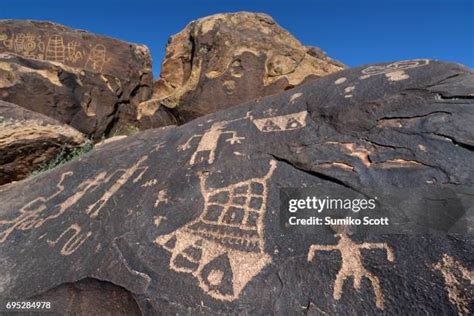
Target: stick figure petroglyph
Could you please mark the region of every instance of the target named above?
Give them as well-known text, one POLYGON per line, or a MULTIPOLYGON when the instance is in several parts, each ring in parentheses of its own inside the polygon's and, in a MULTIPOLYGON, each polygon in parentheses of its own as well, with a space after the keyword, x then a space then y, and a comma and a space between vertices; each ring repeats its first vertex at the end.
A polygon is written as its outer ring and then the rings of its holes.
POLYGON ((340 251, 342 258, 342 265, 337 275, 334 285, 333 297, 337 300, 341 299, 343 288, 343 284, 348 277, 353 277, 354 286, 357 291, 361 288, 362 277, 365 277, 369 279, 373 287, 375 295, 375 299, 377 308, 382 309, 384 308, 384 299, 380 284, 378 277, 365 269, 363 263, 361 249, 385 249, 387 252, 387 261, 394 262, 394 255, 392 249, 385 243, 367 243, 358 244, 352 241, 345 233, 338 235, 339 241, 337 245, 314 245, 310 246, 307 259, 310 262, 314 259, 317 251, 331 251, 336 250, 340 251))
POLYGON ((277 166, 276 161, 271 160, 267 174, 259 178, 254 178, 229 185, 225 187, 216 189, 210 189, 206 187, 207 174, 199 174, 201 191, 204 198, 204 209, 198 218, 175 231, 167 235, 160 236, 154 241, 171 253, 170 264, 171 269, 178 272, 190 273, 197 278, 200 288, 210 296, 219 300, 232 301, 238 298, 245 285, 271 261, 271 257, 265 252, 264 231, 264 218, 267 206, 268 190, 268 182, 277 166))
POLYGON ((246 139, 243 137, 238 137, 237 132, 235 131, 224 131, 224 129, 229 122, 227 121, 213 123, 209 129, 204 134, 200 134, 194 135, 187 140, 185 144, 179 146, 178 149, 180 151, 188 149, 191 147, 191 141, 196 138, 200 136, 200 140, 198 145, 190 160, 190 165, 195 165, 198 155, 204 153, 208 155, 207 163, 212 164, 215 160, 215 152, 221 135, 228 134, 233 136, 225 141, 232 145, 237 143, 241 143, 241 140, 246 139))

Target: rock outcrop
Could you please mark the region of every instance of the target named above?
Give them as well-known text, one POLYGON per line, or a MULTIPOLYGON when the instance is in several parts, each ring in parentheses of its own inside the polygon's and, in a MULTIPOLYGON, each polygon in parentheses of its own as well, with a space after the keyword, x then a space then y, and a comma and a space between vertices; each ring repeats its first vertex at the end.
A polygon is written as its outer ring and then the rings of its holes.
POLYGON ((149 99, 152 92, 153 79, 151 69, 151 58, 148 50, 145 46, 128 43, 107 37, 71 29, 61 25, 48 22, 13 20, 1 20, 0 26, 0 99, 7 101, 46 115, 59 121, 70 125, 89 136, 99 138, 112 131, 126 129, 130 126, 138 126, 138 104, 149 99))
POLYGON ((152 100, 142 104, 140 117, 151 117, 169 112, 166 108, 173 109, 173 113, 180 123, 239 104, 291 88, 313 78, 318 78, 343 69, 344 65, 332 60, 317 48, 304 46, 289 33, 274 22, 269 15, 241 12, 239 13, 219 14, 193 21, 179 33, 171 37, 166 49, 166 55, 162 64, 160 78, 155 84, 152 100))
POLYGON ((38 113, 30 111, 16 105, 6 102, 0 101, 0 185, 14 181, 20 180, 30 175, 32 171, 38 168, 45 163, 57 156, 62 150, 67 151, 77 147, 84 143, 86 139, 83 134, 70 127, 38 113))
MULTIPOLYGON (((473 216, 472 189, 474 182, 474 96, 474 72, 460 65, 426 60, 413 60, 373 65, 341 71, 285 92, 200 118, 181 126, 147 131, 106 144, 79 159, 40 176, 0 188, 0 296, 17 300, 35 297, 65 284, 94 279, 113 283, 131 293, 143 314, 270 314, 289 315, 307 313, 326 314, 443 314, 472 313, 474 240, 471 235, 369 235, 364 238, 345 234, 285 234, 280 226, 279 207, 280 187, 308 187, 337 194, 344 191, 365 192, 372 188, 435 188, 440 185, 449 187, 463 202, 473 216)), ((428 219, 432 210, 426 209, 428 219)))

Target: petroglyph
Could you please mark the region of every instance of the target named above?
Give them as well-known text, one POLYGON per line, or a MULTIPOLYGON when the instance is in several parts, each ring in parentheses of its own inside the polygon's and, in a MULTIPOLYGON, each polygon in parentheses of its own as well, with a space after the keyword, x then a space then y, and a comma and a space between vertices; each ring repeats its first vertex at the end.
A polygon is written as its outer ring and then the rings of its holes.
POLYGON ((290 98, 290 104, 293 104, 296 100, 296 99, 300 98, 303 94, 304 93, 297 93, 293 94, 290 98))
POLYGON ((45 53, 45 59, 51 61, 63 63, 65 62, 65 47, 63 37, 58 35, 52 35, 48 40, 45 53))
POLYGON ((161 225, 162 221, 168 219, 164 216, 155 216, 154 218, 154 222, 155 226, 159 227, 161 225))
POLYGON ((267 207, 268 189, 268 182, 277 166, 276 161, 272 160, 267 174, 259 178, 254 178, 229 185, 225 187, 216 189, 210 189, 206 187, 207 174, 199 174, 201 192, 204 198, 204 208, 199 218, 187 224, 183 227, 167 235, 160 236, 154 241, 171 253, 170 268, 175 271, 192 274, 197 280, 200 288, 210 296, 219 300, 232 301, 238 298, 243 289, 265 266, 271 262, 271 257, 265 252, 264 229, 264 219, 267 207))
POLYGON ((107 60, 107 55, 105 46, 101 44, 96 44, 92 49, 89 54, 88 58, 85 65, 85 68, 91 70, 99 72, 102 72, 103 67, 107 60))
POLYGON ((152 179, 141 185, 141 187, 150 187, 155 185, 159 182, 158 181, 157 179, 152 179))
POLYGON ((158 192, 158 196, 156 201, 155 202, 154 206, 157 207, 158 207, 160 203, 168 204, 167 190, 161 190, 158 192))
POLYGON ((372 76, 383 74, 394 73, 392 72, 400 71, 412 68, 420 67, 429 64, 429 59, 418 59, 416 60, 411 60, 395 62, 390 64, 381 66, 377 65, 366 68, 361 71, 363 75, 359 79, 366 79, 372 76))
POLYGON ((465 285, 463 283, 473 286, 474 284, 474 272, 467 269, 458 261, 449 255, 445 254, 441 260, 437 264, 433 265, 433 268, 442 274, 445 284, 445 288, 448 293, 448 297, 451 303, 456 306, 459 315, 470 315, 469 305, 470 305, 473 299, 465 285))
POLYGON ((347 79, 348 78, 342 77, 340 78, 338 78, 334 83, 337 85, 344 83, 347 79))
POLYGON ((306 126, 307 111, 303 111, 301 112, 295 113, 258 119, 253 120, 254 125, 262 132, 278 132, 298 129, 302 128, 306 126))
POLYGON ((140 170, 140 167, 142 164, 148 157, 144 156, 135 163, 132 167, 125 169, 120 169, 116 171, 110 176, 107 178, 106 182, 109 182, 111 178, 117 174, 121 174, 120 178, 105 192, 99 200, 87 207, 86 212, 91 218, 97 217, 101 209, 106 205, 109 200, 128 180, 136 171, 140 170))
POLYGON ((46 222, 57 218, 77 203, 88 193, 99 189, 105 183, 113 183, 111 187, 107 190, 98 201, 86 208, 86 212, 91 218, 95 218, 106 204, 113 194, 118 191, 135 172, 140 169, 140 165, 148 158, 143 156, 138 162, 128 169, 120 169, 113 172, 108 176, 106 171, 99 172, 91 179, 87 179, 80 183, 75 189, 74 194, 64 197, 58 201, 58 199, 64 191, 64 181, 69 177, 73 175, 72 171, 62 174, 55 193, 48 197, 39 197, 28 203, 20 209, 18 216, 11 220, 7 219, 0 219, 0 244, 4 242, 15 230, 22 231, 27 231, 41 227, 46 222), (119 176, 118 180, 114 181, 112 180, 119 176))
POLYGON ((221 135, 228 134, 233 136, 225 141, 231 144, 241 143, 241 140, 246 139, 243 137, 238 137, 237 131, 224 131, 224 129, 229 122, 227 121, 213 123, 209 129, 203 134, 194 135, 186 141, 186 143, 178 147, 178 151, 189 149, 191 147, 190 145, 193 139, 200 137, 200 140, 198 145, 190 160, 190 164, 193 165, 197 162, 198 156, 199 155, 207 156, 207 163, 212 164, 215 160, 215 154, 219 140, 221 135))
POLYGON ((79 184, 75 193, 64 200, 60 203, 58 202, 49 208, 47 204, 64 192, 64 182, 66 178, 73 175, 73 172, 69 171, 61 175, 61 179, 57 185, 57 191, 49 197, 40 197, 30 202, 20 209, 20 214, 12 220, 0 220, 0 225, 5 226, 0 234, 0 243, 3 243, 15 230, 26 231, 40 227, 47 221, 57 218, 78 201, 89 191, 99 186, 103 181, 105 179, 106 173, 102 172, 98 174, 92 179, 88 179, 79 184))
POLYGON ((385 75, 389 81, 399 81, 404 80, 409 78, 409 75, 404 72, 406 71, 400 70, 396 71, 395 71, 387 73, 385 75))
POLYGON ((392 249, 385 243, 366 243, 358 244, 354 242, 345 234, 338 234, 339 240, 338 245, 314 245, 310 246, 308 254, 308 261, 311 262, 315 257, 317 251, 331 251, 336 250, 340 251, 342 258, 342 264, 335 281, 333 295, 334 299, 338 300, 341 298, 343 290, 343 284, 348 277, 352 277, 355 290, 360 290, 363 276, 364 277, 368 278, 371 283, 374 290, 376 305, 378 309, 384 309, 384 298, 378 277, 377 277, 365 269, 363 265, 361 249, 385 249, 387 252, 387 261, 394 262, 394 255, 392 249))
POLYGON ((90 231, 86 233, 81 233, 81 227, 77 224, 73 224, 60 234, 60 235, 57 239, 53 241, 51 240, 47 240, 48 245, 52 247, 56 246, 59 241, 71 231, 73 233, 70 238, 66 241, 60 251, 61 256, 68 256, 72 254, 81 247, 81 245, 93 234, 90 231))

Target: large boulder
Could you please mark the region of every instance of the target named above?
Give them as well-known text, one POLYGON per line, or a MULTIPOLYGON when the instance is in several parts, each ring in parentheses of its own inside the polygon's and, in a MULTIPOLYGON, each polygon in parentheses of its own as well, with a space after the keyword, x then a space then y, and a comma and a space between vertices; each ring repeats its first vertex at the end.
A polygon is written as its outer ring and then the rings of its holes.
POLYGON ((24 20, 0 20, 0 27, 0 71, 0 99, 14 103, 71 125, 89 136, 99 137, 111 131, 139 125, 137 118, 139 104, 149 99, 152 92, 153 79, 151 69, 151 58, 147 47, 130 43, 69 28, 55 23, 24 20))
POLYGON ((86 142, 85 136, 73 128, 38 113, 30 111, 11 103, 0 101, 0 185, 10 182, 21 180, 28 176, 34 171, 63 152, 71 151, 80 146, 86 142))
POLYGON ((163 116, 169 107, 180 123, 254 99, 276 93, 296 86, 307 80, 318 78, 342 70, 344 66, 328 57, 318 48, 304 46, 288 32, 282 28, 268 15, 244 12, 220 14, 207 17, 191 22, 180 32, 170 38, 161 68, 160 78, 155 84, 153 98, 142 105, 142 117, 149 117, 155 115, 163 116))
MULTIPOLYGON (((62 284, 77 284, 83 279, 114 283, 131 294, 144 314, 292 314, 472 314, 474 253, 471 224, 468 235, 350 235, 334 228, 338 234, 285 234, 279 222, 280 187, 306 187, 335 194, 346 191, 365 192, 369 189, 402 187, 433 189, 440 185, 449 187, 464 202, 472 192, 474 181, 474 125, 474 72, 460 65, 426 60, 413 60, 361 67, 340 72, 283 93, 200 118, 182 126, 147 131, 106 144, 79 159, 46 174, 0 188, 0 296, 16 300, 43 297, 50 299, 62 284)), ((82 312, 67 310, 59 303, 59 313, 82 312)), ((424 217, 429 219, 433 210, 425 209, 424 217)))

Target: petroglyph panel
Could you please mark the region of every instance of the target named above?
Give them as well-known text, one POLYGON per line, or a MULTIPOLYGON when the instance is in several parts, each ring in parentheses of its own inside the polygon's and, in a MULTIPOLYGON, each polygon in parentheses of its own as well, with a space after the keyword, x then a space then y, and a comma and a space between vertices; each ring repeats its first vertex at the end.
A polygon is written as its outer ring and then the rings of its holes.
POLYGON ((339 241, 337 245, 314 245, 310 246, 308 254, 308 262, 314 261, 317 251, 329 251, 338 250, 341 254, 342 260, 341 267, 336 277, 333 294, 334 299, 338 300, 341 298, 343 290, 343 284, 347 278, 352 277, 355 290, 360 290, 363 276, 371 282, 374 291, 376 306, 380 309, 384 310, 384 298, 378 277, 366 270, 363 265, 361 249, 385 249, 387 252, 387 261, 394 262, 394 255, 392 250, 386 243, 366 243, 358 244, 354 242, 345 234, 339 234, 339 241))
POLYGON ((65 184, 66 179, 73 176, 73 172, 69 171, 62 174, 56 187, 56 191, 52 195, 39 197, 28 203, 20 209, 19 213, 14 219, 0 219, 0 244, 6 241, 9 236, 15 231, 29 231, 40 227, 47 222, 58 218, 88 194, 110 185, 98 200, 84 209, 90 218, 95 218, 113 195, 121 188, 136 171, 140 171, 141 165, 148 157, 144 156, 131 167, 126 169, 119 169, 114 171, 109 174, 105 171, 99 172, 94 176, 81 182, 75 189, 73 194, 68 196, 64 196, 65 184))
POLYGON ((258 119, 254 119, 253 122, 258 129, 262 132, 279 132, 283 131, 294 130, 302 128, 306 126, 307 111, 303 111, 301 112, 284 115, 258 119))
POLYGON ((471 313, 469 307, 473 300, 472 294, 470 296, 469 289, 462 283, 472 286, 474 285, 474 272, 467 269, 458 261, 449 255, 445 254, 441 260, 437 264, 433 265, 433 268, 441 273, 445 282, 445 286, 450 302, 456 306, 459 315, 470 315, 471 313))
POLYGON ((192 274, 197 280, 200 288, 210 296, 219 300, 231 301, 237 299, 245 286, 255 276, 271 261, 271 257, 265 253, 264 228, 264 219, 267 207, 268 191, 268 182, 277 166, 276 161, 272 160, 266 175, 232 184, 222 188, 214 189, 207 188, 206 183, 208 175, 203 173, 199 174, 201 191, 204 198, 204 209, 198 218, 172 233, 157 237, 155 242, 171 253, 170 268, 175 271, 192 274))
POLYGON ((411 60, 395 62, 390 64, 381 66, 377 65, 373 66, 369 66, 361 71, 363 75, 359 79, 366 79, 372 76, 377 75, 390 73, 398 71, 402 71, 406 69, 414 68, 424 66, 429 64, 429 59, 418 59, 416 60, 411 60))

